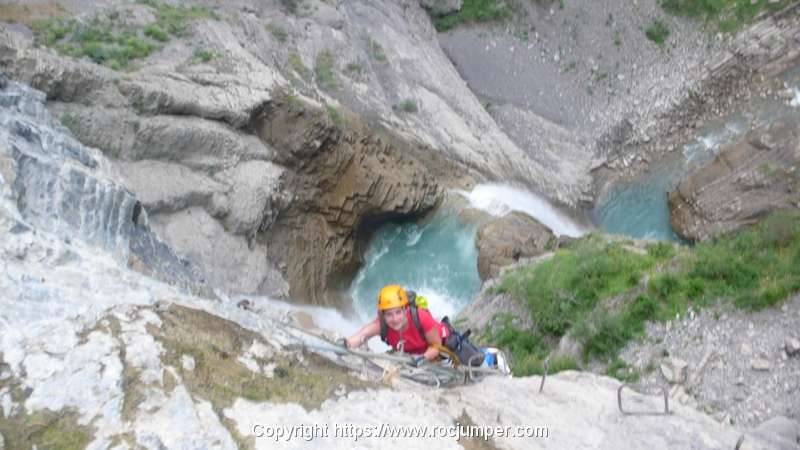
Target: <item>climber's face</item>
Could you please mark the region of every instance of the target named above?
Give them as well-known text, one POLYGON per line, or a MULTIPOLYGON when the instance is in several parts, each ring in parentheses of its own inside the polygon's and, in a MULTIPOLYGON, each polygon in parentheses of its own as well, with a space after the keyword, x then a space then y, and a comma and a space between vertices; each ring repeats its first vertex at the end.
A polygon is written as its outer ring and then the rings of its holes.
POLYGON ((405 307, 394 308, 388 309, 383 312, 385 321, 390 328, 396 331, 400 331, 404 329, 406 325, 407 320, 405 312, 405 307))

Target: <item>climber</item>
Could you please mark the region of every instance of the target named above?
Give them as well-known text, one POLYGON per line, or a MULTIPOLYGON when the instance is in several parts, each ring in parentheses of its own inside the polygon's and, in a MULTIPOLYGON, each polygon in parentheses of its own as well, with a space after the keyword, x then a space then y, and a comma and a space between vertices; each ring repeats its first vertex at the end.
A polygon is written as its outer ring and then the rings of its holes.
POLYGON ((378 296, 378 315, 375 320, 368 323, 355 334, 341 341, 348 348, 355 348, 362 345, 373 336, 380 336, 382 340, 396 350, 415 355, 413 365, 418 366, 424 362, 430 362, 438 360, 442 343, 450 335, 450 328, 435 320, 427 308, 427 301, 423 296, 418 296, 412 291, 407 291, 398 285, 386 285, 380 292, 378 296))

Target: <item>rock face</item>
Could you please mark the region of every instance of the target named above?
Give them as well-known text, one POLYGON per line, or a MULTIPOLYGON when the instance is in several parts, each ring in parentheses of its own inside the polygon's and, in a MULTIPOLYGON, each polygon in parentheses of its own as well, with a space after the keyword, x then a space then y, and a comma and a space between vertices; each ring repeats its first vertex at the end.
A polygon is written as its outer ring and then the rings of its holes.
MULTIPOLYGON (((40 229, 57 235, 66 240, 79 239, 103 249, 113 255, 122 263, 163 280, 204 292, 209 292, 201 273, 196 267, 177 257, 151 230, 146 212, 137 198, 118 181, 119 175, 98 150, 84 146, 68 135, 63 127, 52 119, 45 107, 45 99, 42 93, 21 85, 4 81, 0 96, 0 133, 3 143, 0 147, 0 178, 7 184, 24 220, 40 229)), ((20 232, 29 226, 19 225, 20 232)))
MULTIPOLYGON (((316 424, 331 431, 310 443, 302 439, 280 443, 302 448, 321 445, 337 449, 350 449, 356 440, 334 435, 337 426, 350 425, 362 429, 383 424, 449 427, 456 423, 517 428, 521 423, 534 428, 517 431, 531 437, 495 437, 488 441, 494 447, 514 449, 590 449, 691 448, 712 450, 731 448, 742 434, 689 407, 674 404, 671 417, 621 416, 616 407, 617 380, 587 373, 567 372, 549 377, 541 394, 539 377, 513 379, 492 376, 479 384, 436 390, 402 381, 393 389, 385 389, 376 378, 360 378, 334 363, 329 351, 315 353, 303 349, 303 343, 319 343, 319 338, 286 326, 286 309, 260 297, 243 309, 232 302, 199 298, 130 270, 111 257, 103 247, 89 246, 77 239, 68 241, 20 215, 18 196, 4 172, 0 182, 0 308, 3 330, 0 346, 0 403, 3 415, 0 425, 6 448, 51 447, 48 437, 68 435, 79 448, 110 448, 120 441, 148 449, 188 448, 234 450, 244 439, 258 449, 276 448, 274 437, 257 437, 257 424, 283 426, 316 424)), ((624 400, 629 408, 640 410, 660 408, 661 399, 628 392, 624 400)), ((405 437, 402 444, 409 449, 430 449, 431 438, 405 437)), ((386 438, 359 438, 358 445, 365 448, 386 448, 386 438)), ((746 434, 747 444, 755 449, 770 449, 763 436, 746 434)), ((451 436, 436 441, 437 448, 463 448, 451 436)), ((70 172, 65 170, 53 181, 68 181, 70 172)))
POLYGON ((696 314, 687 314, 666 324, 650 323, 646 325, 646 336, 641 340, 629 343, 619 356, 642 374, 639 381, 643 390, 661 388, 666 384, 660 370, 648 370, 663 364, 673 366, 677 356, 688 364, 684 385, 670 388, 670 395, 677 402, 693 405, 713 415, 720 422, 751 428, 775 416, 784 416, 794 421, 800 420, 800 380, 797 376, 800 365, 800 359, 786 356, 784 347, 786 336, 795 333, 800 315, 800 296, 795 295, 778 308, 769 308, 756 312, 746 312, 727 305, 720 305, 704 309, 696 314))
POLYGON ((275 161, 291 170, 286 179, 286 185, 295 195, 291 204, 269 229, 268 241, 269 257, 283 268, 291 287, 291 298, 317 304, 335 304, 336 290, 345 286, 360 264, 359 246, 375 225, 386 219, 423 214, 433 208, 442 197, 442 190, 422 164, 412 156, 414 152, 388 133, 382 136, 356 124, 344 129, 334 125, 325 113, 295 100, 278 99, 270 104, 254 121, 258 135, 273 148, 279 149, 275 161))
POLYGON ((684 238, 692 240, 704 240, 749 224, 778 208, 800 208, 800 129, 796 123, 778 122, 750 131, 741 141, 722 149, 712 162, 686 178, 669 194, 670 220, 675 231, 684 238))
POLYGON ((521 258, 528 258, 540 255, 555 247, 556 240, 552 231, 533 218, 524 213, 515 211, 502 217, 490 221, 480 227, 476 236, 476 245, 478 249, 478 271, 482 281, 498 276, 501 268, 517 261, 521 258))
POLYGON ((686 361, 673 357, 664 361, 661 365, 661 372, 668 382, 674 384, 681 384, 685 382, 687 378, 687 372, 688 364, 686 361))

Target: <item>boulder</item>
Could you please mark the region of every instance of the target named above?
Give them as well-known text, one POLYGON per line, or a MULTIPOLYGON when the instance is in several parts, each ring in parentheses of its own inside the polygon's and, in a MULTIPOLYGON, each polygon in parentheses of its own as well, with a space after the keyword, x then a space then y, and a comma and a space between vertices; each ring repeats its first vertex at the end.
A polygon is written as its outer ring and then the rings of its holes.
POLYGON ((712 162, 688 176, 669 195, 670 220, 675 231, 684 238, 695 241, 704 240, 753 223, 776 209, 797 208, 800 203, 800 145, 800 125, 790 121, 779 121, 753 130, 738 142, 723 148, 712 162))
POLYGON ((800 339, 795 338, 791 337, 785 337, 784 347, 787 355, 790 356, 795 356, 800 355, 800 339))
POLYGON ((529 258, 543 254, 552 249, 556 244, 555 237, 551 230, 525 213, 514 211, 504 216, 488 222, 479 228, 476 237, 476 245, 478 249, 478 271, 482 281, 498 276, 501 268, 517 261, 522 258, 529 258))
POLYGON ((751 368, 756 371, 769 371, 771 368, 771 364, 769 360, 764 358, 755 358, 751 360, 751 368))
POLYGON ((676 384, 681 384, 685 382, 687 378, 688 363, 680 358, 671 357, 662 362, 660 367, 662 374, 669 383, 676 384))

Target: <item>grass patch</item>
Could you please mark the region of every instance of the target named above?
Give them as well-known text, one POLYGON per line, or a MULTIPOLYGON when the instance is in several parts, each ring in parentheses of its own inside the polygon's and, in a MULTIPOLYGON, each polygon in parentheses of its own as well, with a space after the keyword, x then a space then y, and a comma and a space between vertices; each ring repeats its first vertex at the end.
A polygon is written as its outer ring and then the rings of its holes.
POLYGON ((168 33, 177 36, 182 36, 187 34, 189 26, 192 22, 203 19, 219 19, 217 15, 207 8, 196 6, 189 7, 181 6, 174 6, 160 2, 156 0, 139 0, 139 3, 153 8, 157 19, 157 25, 168 33))
POLYGON ((383 48, 381 44, 371 38, 367 38, 367 47, 368 53, 371 59, 377 62, 382 63, 387 62, 387 57, 383 48))
POLYGON ((656 298, 662 306, 661 318, 667 318, 683 311, 689 306, 703 306, 720 297, 731 299, 737 307, 747 310, 757 310, 774 305, 800 289, 800 213, 793 211, 782 211, 773 214, 754 227, 729 236, 723 236, 712 241, 698 244, 690 256, 682 259, 680 269, 676 272, 657 275, 650 283, 650 294, 656 298))
POLYGON ((317 83, 324 89, 334 89, 338 88, 338 81, 334 69, 335 62, 333 54, 328 48, 319 52, 316 57, 314 71, 317 83))
POLYGON ((154 9, 157 20, 140 28, 126 26, 118 21, 118 14, 111 14, 105 18, 98 16, 86 21, 79 21, 74 19, 56 18, 37 21, 32 26, 36 44, 55 48, 61 54, 77 58, 87 57, 97 64, 102 64, 117 70, 127 68, 133 60, 145 58, 158 49, 173 36, 185 35, 191 22, 203 18, 217 18, 209 9, 197 7, 178 7, 163 4, 154 0, 139 0, 139 2, 154 9))
POLYGON ((167 311, 158 313, 162 320, 162 326, 156 330, 154 336, 165 348, 164 361, 178 371, 183 382, 193 395, 210 401, 218 414, 240 397, 255 401, 291 402, 297 403, 308 409, 318 408, 323 401, 334 396, 334 391, 343 384, 347 390, 363 389, 367 384, 349 375, 346 370, 329 363, 321 357, 308 353, 303 354, 303 362, 290 356, 275 356, 268 359, 255 358, 260 366, 275 364, 272 377, 251 371, 238 361, 239 355, 255 341, 269 347, 257 334, 243 328, 234 323, 199 310, 172 305, 167 311), (183 369, 181 359, 183 355, 192 355, 196 365, 192 371, 183 369))
POLYGON ((502 20, 510 17, 512 12, 505 2, 498 0, 464 0, 462 7, 459 11, 454 13, 440 16, 433 16, 433 22, 437 31, 442 32, 447 31, 455 27, 463 24, 494 21, 502 20))
POLYGON ((722 299, 730 301, 739 308, 752 311, 772 306, 800 291, 800 211, 781 211, 773 214, 751 228, 679 251, 672 243, 661 242, 648 245, 645 252, 636 252, 619 243, 608 243, 592 236, 577 241, 571 248, 559 250, 553 258, 535 265, 521 268, 505 275, 495 291, 509 293, 515 300, 527 305, 535 326, 527 331, 514 328, 510 317, 502 318, 494 329, 482 332, 483 340, 508 349, 516 361, 515 374, 537 374, 543 360, 566 333, 582 344, 584 361, 592 360, 609 361, 609 375, 622 379, 635 376, 617 360, 619 351, 630 341, 644 334, 646 321, 671 320, 692 308, 696 310, 722 299), (646 289, 638 281, 646 274, 651 274, 646 289))
POLYGON ((400 102, 396 107, 396 109, 402 112, 407 113, 413 114, 418 112, 418 106, 415 100, 411 99, 405 99, 400 102))
POLYGON ((282 43, 287 41, 288 37, 288 32, 282 27, 276 24, 272 23, 266 26, 267 32, 268 30, 277 41, 282 43))
POLYGON ((505 276, 497 288, 498 292, 506 292, 525 303, 534 314, 536 325, 544 334, 559 337, 593 308, 600 299, 617 295, 637 285, 642 275, 657 262, 656 258, 628 250, 620 243, 606 243, 596 236, 579 241, 573 248, 560 250, 554 257, 535 266, 522 268, 505 276))
POLYGON ((116 70, 128 67, 131 60, 147 57, 160 46, 152 39, 131 30, 120 31, 112 22, 106 22, 96 18, 86 23, 82 23, 75 20, 55 19, 36 23, 33 28, 35 39, 38 44, 54 47, 62 54, 78 58, 87 57, 96 63, 106 65, 116 70))
POLYGON ((611 361, 606 370, 606 375, 627 383, 633 383, 638 381, 640 377, 640 373, 627 365, 625 361, 619 358, 616 358, 611 361))
POLYGON ((699 19, 716 25, 722 32, 731 32, 740 29, 763 11, 769 11, 780 10, 789 4, 790 0, 782 0, 774 3, 768 0, 662 0, 661 5, 664 10, 675 15, 699 19))
POLYGON ((303 79, 307 81, 310 79, 311 73, 309 69, 305 66, 299 54, 295 53, 288 53, 288 62, 292 69, 303 79))
POLYGON ((62 125, 72 132, 74 135, 77 132, 79 124, 79 118, 75 114, 68 112, 64 112, 61 116, 60 120, 62 125))
MULTIPOLYGON (((79 414, 69 409, 56 412, 46 410, 31 412, 26 412, 23 408, 19 408, 13 415, 7 416, 3 415, 0 421, 0 433, 3 437, 5 449, 25 449, 34 448, 60 450, 75 450, 84 449, 92 440, 91 428, 78 424, 79 414)), ((21 381, 13 377, 0 382, 0 389, 7 389, 13 401, 23 405, 27 395, 21 381)))
POLYGON ((622 307, 620 312, 614 313, 599 313, 598 316, 579 324, 575 330, 575 337, 583 343, 583 354, 584 360, 595 359, 613 359, 622 348, 632 339, 643 334, 646 321, 652 320, 656 317, 658 306, 654 300, 648 296, 640 295, 622 307))
POLYGON ((170 39, 169 34, 165 31, 157 24, 148 24, 144 29, 144 34, 149 37, 160 42, 166 42, 170 39))
POLYGON ((352 63, 348 63, 345 67, 345 72, 352 75, 356 75, 357 76, 362 74, 364 70, 364 65, 358 62, 350 62, 352 63))
POLYGON ((655 20, 652 24, 645 29, 645 34, 648 39, 655 43, 659 45, 663 45, 670 33, 668 28, 665 23, 659 20, 655 20))
POLYGON ((205 49, 196 49, 193 56, 194 60, 205 63, 210 61, 216 57, 216 53, 205 49))
POLYGON ((330 105, 326 105, 326 109, 329 117, 334 124, 338 126, 342 126, 343 120, 341 113, 334 106, 330 105))

